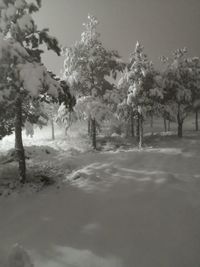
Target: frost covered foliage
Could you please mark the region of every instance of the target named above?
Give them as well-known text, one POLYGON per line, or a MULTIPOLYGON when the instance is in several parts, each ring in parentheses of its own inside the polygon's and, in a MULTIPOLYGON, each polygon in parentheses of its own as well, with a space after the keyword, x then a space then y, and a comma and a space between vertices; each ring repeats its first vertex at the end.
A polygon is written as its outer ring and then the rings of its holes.
POLYGON ((120 59, 117 51, 111 50, 106 50, 100 40, 100 35, 96 29, 98 22, 95 17, 88 15, 88 22, 84 24, 85 31, 82 33, 80 41, 75 43, 75 45, 66 49, 65 51, 64 72, 64 78, 71 84, 73 92, 76 96, 85 96, 87 95, 94 96, 104 95, 105 89, 103 86, 105 82, 105 77, 112 75, 115 77, 118 71, 122 70, 123 64, 119 63, 120 59))
POLYGON ((77 100, 77 103, 75 107, 75 111, 77 112, 79 118, 85 119, 85 120, 89 118, 94 119, 99 123, 100 123, 104 120, 109 119, 113 116, 113 113, 112 112, 104 102, 97 98, 89 96, 85 96, 87 97, 82 97, 77 100))
POLYGON ((149 112, 153 111, 155 113, 158 108, 157 103, 163 99, 163 93, 160 84, 163 81, 159 74, 154 68, 152 62, 149 61, 147 56, 144 52, 143 46, 138 42, 137 42, 135 50, 130 57, 130 61, 127 65, 126 69, 118 83, 118 87, 122 90, 121 95, 127 100, 127 104, 135 109, 136 108, 140 107, 143 117, 147 116, 149 112))
POLYGON ((74 122, 75 123, 78 119, 76 112, 73 110, 69 110, 66 106, 64 102, 59 106, 57 113, 55 120, 56 120, 56 123, 65 129, 65 134, 67 134, 67 132, 74 122))
POLYGON ((135 51, 131 54, 130 61, 127 67, 127 70, 123 78, 128 84, 128 89, 127 104, 130 105, 140 107, 144 117, 146 113, 146 110, 150 109, 154 102, 153 97, 163 97, 160 93, 159 89, 156 88, 154 79, 156 75, 152 62, 149 61, 146 54, 144 53, 144 49, 138 41, 135 48, 135 51))
POLYGON ((165 69, 163 73, 163 85, 165 104, 171 111, 175 116, 178 126, 178 136, 182 138, 182 128, 184 120, 192 109, 196 102, 200 97, 199 93, 200 89, 200 62, 198 58, 193 58, 187 57, 187 51, 184 47, 184 49, 178 49, 173 53, 171 58, 162 58, 165 65, 165 69))
POLYGON ((45 114, 48 120, 52 120, 54 121, 56 119, 59 107, 59 103, 55 102, 52 102, 51 100, 48 102, 43 102, 40 104, 42 112, 45 114))
POLYGON ((34 265, 31 260, 29 255, 24 249, 24 248, 17 244, 15 245, 14 245, 8 259, 8 262, 7 267, 34 267, 34 265))
POLYGON ((56 113, 54 117, 54 118, 56 122, 59 126, 64 127, 66 135, 68 130, 74 121, 75 122, 77 119, 77 117, 74 111, 74 107, 76 103, 76 99, 74 95, 73 96, 70 90, 70 87, 65 80, 61 80, 60 83, 62 89, 62 93, 59 94, 59 98, 58 99, 59 105, 56 113))
POLYGON ((57 89, 60 88, 59 84, 53 79, 52 79, 44 65, 38 62, 30 62, 30 57, 25 48, 13 39, 4 39, 2 35, 0 37, 0 59, 2 74, 2 79, 0 83, 0 101, 5 99, 9 99, 10 95, 15 91, 29 93, 31 97, 37 96, 41 93, 47 91, 51 94, 57 96, 57 89))
POLYGON ((38 96, 40 93, 47 92, 51 95, 56 96, 58 96, 58 89, 60 89, 60 86, 58 82, 53 79, 47 71, 46 67, 44 65, 37 63, 36 62, 32 63, 27 62, 27 63, 19 65, 19 79, 21 82, 22 86, 24 90, 28 91, 31 96, 38 96))
POLYGON ((47 47, 53 49, 59 54, 60 49, 55 38, 50 37, 47 30, 38 30, 36 25, 33 20, 32 13, 38 11, 41 5, 40 1, 38 0, 34 3, 30 3, 29 1, 21 0, 0 0, 0 54, 1 70, 4 74, 3 85, 1 82, 1 89, 0 100, 4 96, 8 96, 11 89, 15 90, 19 92, 24 91, 28 92, 32 96, 36 96, 43 91, 47 90, 52 94, 56 94, 58 85, 55 80, 51 78, 44 65, 40 64, 40 55, 42 51, 39 47, 41 44, 46 43, 47 47))
POLYGON ((32 14, 40 9, 41 5, 41 0, 36 0, 32 2, 25 0, 0 0, 0 27, 2 34, 8 38, 12 38, 21 43, 26 49, 29 53, 35 59, 40 60, 40 55, 43 51, 39 49, 40 44, 46 44, 48 49, 53 49, 58 55, 60 52, 60 48, 58 45, 58 41, 53 37, 48 34, 48 29, 38 30, 37 26, 34 21, 32 14))

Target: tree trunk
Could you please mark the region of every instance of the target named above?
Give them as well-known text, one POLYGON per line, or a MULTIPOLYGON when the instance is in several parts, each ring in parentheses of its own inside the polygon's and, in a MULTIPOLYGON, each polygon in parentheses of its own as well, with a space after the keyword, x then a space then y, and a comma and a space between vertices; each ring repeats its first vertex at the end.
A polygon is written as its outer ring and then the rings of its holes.
POLYGON ((164 119, 164 131, 167 132, 167 122, 165 116, 164 119))
POLYGON ((151 113, 150 122, 151 132, 153 136, 153 122, 154 124, 153 117, 153 113, 151 113))
POLYGON ((91 117, 89 115, 88 120, 88 136, 91 136, 91 117))
POLYGON ((125 126, 125 132, 126 138, 130 136, 129 135, 130 130, 129 127, 130 129, 129 121, 128 121, 125 126))
POLYGON ((198 117, 198 110, 196 110, 195 113, 195 130, 198 131, 199 130, 198 117))
POLYGON ((183 121, 181 117, 180 110, 180 105, 178 105, 178 112, 177 116, 178 128, 178 137, 181 138, 183 137, 183 121))
POLYGON ((26 167, 25 156, 22 138, 22 103, 20 94, 19 94, 16 99, 15 104, 15 151, 16 157, 18 161, 19 171, 19 179, 21 183, 25 183, 26 181, 26 167))
POLYGON ((55 140, 55 136, 54 123, 53 119, 51 119, 51 124, 52 136, 52 140, 55 140))
POLYGON ((168 131, 172 130, 171 129, 171 124, 169 119, 168 121, 168 131))
POLYGON ((182 131, 183 127, 183 122, 178 122, 178 137, 181 138, 183 137, 183 129, 182 131))
POLYGON ((138 111, 137 116, 137 120, 136 133, 137 139, 139 143, 140 137, 140 115, 138 111))
POLYGON ((129 116, 131 116, 130 120, 131 126, 131 137, 134 137, 135 136, 134 123, 134 116, 132 108, 131 109, 131 115, 129 116))
POLYGON ((143 119, 141 114, 139 114, 139 149, 141 149, 143 145, 143 119))
POLYGON ((95 150, 96 148, 96 120, 95 119, 91 119, 92 129, 92 146, 95 150))

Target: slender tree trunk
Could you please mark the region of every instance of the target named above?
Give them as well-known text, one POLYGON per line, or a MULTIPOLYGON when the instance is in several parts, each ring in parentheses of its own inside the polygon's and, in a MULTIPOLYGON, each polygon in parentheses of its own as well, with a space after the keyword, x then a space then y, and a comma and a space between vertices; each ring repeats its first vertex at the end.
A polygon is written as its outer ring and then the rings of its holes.
POLYGON ((169 119, 168 121, 168 131, 172 130, 171 129, 171 124, 169 119))
POLYGON ((88 120, 88 136, 91 136, 91 117, 89 115, 88 120))
POLYGON ((15 151, 16 157, 18 161, 19 169, 19 179, 21 183, 25 183, 26 181, 26 167, 25 156, 22 138, 22 103, 20 94, 19 94, 16 99, 15 104, 15 151))
POLYGON ((95 119, 91 119, 92 129, 92 145, 95 150, 96 148, 96 120, 95 119))
POLYGON ((178 122, 178 137, 181 138, 183 137, 183 129, 182 131, 183 127, 183 122, 178 122))
POLYGON ((196 110, 195 113, 195 130, 198 131, 199 130, 198 117, 198 110, 196 110))
POLYGON ((130 116, 131 130, 131 137, 134 137, 135 136, 134 123, 134 114, 132 108, 131 109, 131 116, 130 114, 131 118, 130 116))
POLYGON ((167 122, 165 116, 164 119, 164 131, 167 132, 167 122))
POLYGON ((153 117, 153 113, 151 113, 150 122, 151 132, 153 136, 153 126, 154 122, 153 117))
POLYGON ((137 115, 137 119, 136 132, 137 140, 139 143, 140 137, 140 115, 138 111, 137 115))
POLYGON ((180 105, 178 105, 178 112, 177 117, 178 129, 177 133, 178 131, 178 137, 181 138, 183 137, 183 121, 181 117, 180 110, 180 105))
POLYGON ((52 118, 51 120, 51 124, 52 136, 52 140, 55 140, 55 135, 54 122, 52 118))
POLYGON ((141 149, 143 145, 143 119, 141 114, 139 114, 139 149, 141 149))
POLYGON ((130 135, 130 120, 127 120, 125 124, 124 125, 124 133, 126 138, 128 138, 130 135))

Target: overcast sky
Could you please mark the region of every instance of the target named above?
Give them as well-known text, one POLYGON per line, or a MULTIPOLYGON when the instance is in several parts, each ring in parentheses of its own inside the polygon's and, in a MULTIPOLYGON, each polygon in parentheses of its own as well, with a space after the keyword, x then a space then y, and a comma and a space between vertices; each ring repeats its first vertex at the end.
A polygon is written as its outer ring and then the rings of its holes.
MULTIPOLYGON (((63 46, 71 46, 75 41, 80 39, 80 35, 83 29, 82 23, 86 21, 88 13, 96 16, 99 21, 99 30, 103 42, 107 48, 117 49, 124 60, 128 60, 129 55, 133 50, 137 39, 144 45, 145 50, 149 57, 157 66, 161 55, 167 55, 174 49, 186 46, 191 53, 191 55, 200 56, 200 0, 42 0, 42 7, 36 16, 36 21, 40 28, 45 27, 50 29, 50 33, 56 37, 63 46)), ((58 74, 63 65, 63 58, 57 56, 52 53, 45 53, 43 60, 48 68, 58 74)))

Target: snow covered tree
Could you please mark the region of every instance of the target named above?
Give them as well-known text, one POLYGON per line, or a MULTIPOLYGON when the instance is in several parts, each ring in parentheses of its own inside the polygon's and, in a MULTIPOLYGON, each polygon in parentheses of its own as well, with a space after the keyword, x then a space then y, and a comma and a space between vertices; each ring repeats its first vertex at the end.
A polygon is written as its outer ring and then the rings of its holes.
POLYGON ((172 113, 175 114, 178 127, 177 133, 179 138, 183 136, 183 124, 185 119, 191 111, 194 104, 195 96, 197 96, 196 92, 196 88, 199 88, 199 82, 195 73, 196 69, 194 66, 194 59, 186 57, 188 51, 184 48, 185 49, 178 49, 173 53, 171 58, 164 58, 164 62, 166 66, 163 74, 164 80, 164 97, 166 101, 166 105, 170 107, 172 113))
POLYGON ((106 77, 113 76, 111 77, 116 78, 117 72, 122 70, 123 64, 120 59, 117 51, 109 50, 105 49, 100 39, 100 35, 97 31, 98 20, 94 16, 88 15, 88 22, 83 25, 85 29, 81 36, 81 40, 71 47, 66 49, 65 54, 66 56, 64 64, 64 74, 65 78, 70 84, 73 90, 74 95, 76 96, 77 102, 79 98, 84 97, 80 102, 86 109, 87 117, 92 134, 91 133, 93 147, 96 148, 96 121, 105 116, 100 114, 105 112, 105 106, 103 102, 103 96, 107 88, 105 87, 106 77), (88 112, 88 108, 92 108, 90 112, 88 112))
POLYGON ((119 95, 121 100, 118 105, 117 109, 117 113, 120 119, 125 121, 127 124, 127 128, 126 133, 127 137, 129 133, 130 130, 132 137, 135 137, 135 128, 135 120, 137 116, 137 112, 136 107, 134 109, 133 106, 128 104, 127 102, 129 86, 128 76, 129 74, 128 67, 128 63, 127 66, 121 78, 119 79, 118 84, 118 88, 120 91, 119 95))
POLYGON ((200 59, 197 57, 192 57, 194 58, 190 58, 188 62, 189 64, 189 68, 191 76, 190 78, 191 80, 192 100, 192 110, 195 114, 195 130, 197 131, 199 130, 198 115, 200 108, 200 59))
POLYGON ((41 0, 36 0, 33 4, 25 0, 0 0, 0 65, 3 72, 3 78, 0 84, 0 102, 7 103, 5 104, 11 103, 14 110, 15 140, 15 148, 16 154, 19 164, 19 180, 24 183, 26 180, 26 167, 24 151, 22 139, 22 107, 24 99, 37 97, 42 92, 48 91, 50 93, 57 94, 58 83, 51 78, 45 67, 41 62, 41 52, 40 45, 46 44, 48 49, 53 49, 58 54, 61 52, 56 39, 48 35, 48 29, 38 30, 31 13, 38 11, 41 5, 41 0))
POLYGON ((156 88, 155 83, 154 76, 155 78, 156 73, 153 67, 152 62, 149 61, 146 54, 144 53, 144 49, 139 42, 137 42, 135 50, 131 55, 129 64, 127 65, 127 69, 123 76, 122 75, 121 84, 124 80, 128 84, 128 88, 127 103, 133 110, 133 111, 137 113, 137 117, 138 137, 139 146, 141 149, 143 142, 143 122, 148 112, 152 110, 155 98, 160 97, 160 91, 156 88))

